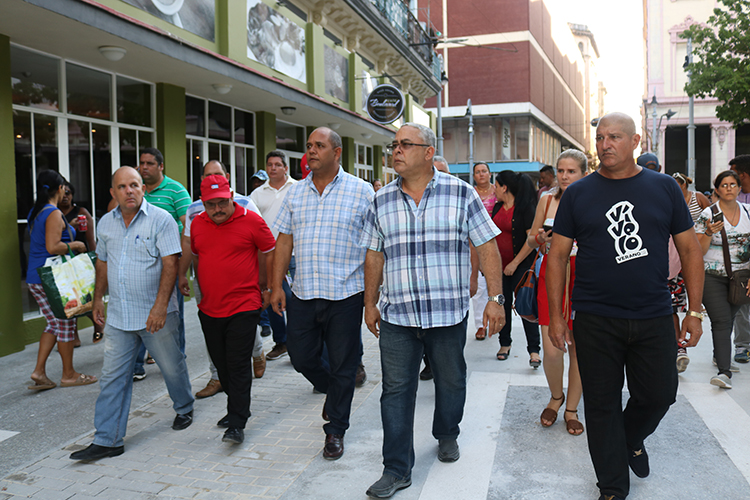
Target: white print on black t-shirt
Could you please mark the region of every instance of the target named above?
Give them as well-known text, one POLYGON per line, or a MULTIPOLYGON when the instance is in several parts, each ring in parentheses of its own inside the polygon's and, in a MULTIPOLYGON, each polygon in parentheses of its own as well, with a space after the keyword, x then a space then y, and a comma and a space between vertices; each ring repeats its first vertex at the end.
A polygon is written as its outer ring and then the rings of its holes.
POLYGON ((618 264, 637 258, 647 256, 649 251, 645 248, 642 248, 643 241, 638 234, 639 226, 632 213, 634 206, 630 203, 626 201, 621 201, 612 206, 605 214, 611 223, 607 230, 614 240, 615 249, 617 253, 616 260, 618 264))

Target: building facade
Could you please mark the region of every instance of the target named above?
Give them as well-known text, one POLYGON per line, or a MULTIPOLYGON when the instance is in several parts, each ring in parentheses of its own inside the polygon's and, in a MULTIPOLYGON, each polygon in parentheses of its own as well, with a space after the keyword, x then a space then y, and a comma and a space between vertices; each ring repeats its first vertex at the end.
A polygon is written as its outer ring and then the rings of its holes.
MULTIPOLYGON (((694 23, 705 23, 717 6, 714 0, 679 2, 664 0, 644 0, 645 42, 647 69, 642 111, 643 119, 643 130, 642 151, 656 153, 667 174, 681 172, 687 174, 688 147, 689 99, 683 88, 688 78, 683 67, 687 53, 687 41, 679 36, 694 23)), ((750 154, 750 125, 745 125, 737 129, 717 118, 715 112, 718 101, 712 98, 702 99, 695 98, 694 103, 695 143, 695 189, 703 191, 712 189, 713 180, 718 173, 727 169, 729 160, 740 154, 750 154)))
POLYGON ((121 165, 137 165, 139 149, 157 146, 165 155, 165 174, 182 183, 195 199, 199 196, 200 167, 210 159, 220 160, 228 166, 236 193, 247 194, 252 174, 264 167, 266 152, 279 148, 288 154, 292 174, 298 176, 307 136, 314 127, 327 126, 339 132, 344 142, 342 164, 346 170, 369 181, 377 177, 393 178, 383 146, 391 141, 399 124, 408 119, 434 127, 434 117, 425 110, 424 101, 440 90, 439 67, 428 35, 401 0, 342 0, 319 2, 304 0, 4 0, 0 22, 0 144, 2 188, 0 224, 5 229, 0 251, 4 264, 0 269, 0 355, 21 350, 27 343, 36 341, 45 323, 24 283, 29 242, 26 217, 35 199, 35 177, 44 169, 56 169, 75 186, 75 203, 88 209, 97 219, 107 211, 111 173, 121 165), (404 96, 404 114, 398 121, 386 126, 371 120, 365 110, 366 99, 373 87, 386 82, 398 87, 404 96))
MULTIPOLYGON (((431 22, 442 35, 437 49, 442 55, 448 82, 442 90, 441 112, 443 117, 444 155, 450 164, 451 171, 468 178, 470 150, 474 150, 471 160, 488 162, 492 173, 507 169, 536 173, 543 164, 552 164, 562 150, 572 147, 585 151, 589 124, 587 120, 586 63, 566 21, 553 18, 542 0, 479 0, 471 2, 447 1, 437 5, 424 0, 419 3, 422 12, 429 12, 431 22), (472 102, 473 142, 470 149, 467 110, 468 98, 472 102)), ((437 100, 428 98, 427 107, 436 112, 437 100)))

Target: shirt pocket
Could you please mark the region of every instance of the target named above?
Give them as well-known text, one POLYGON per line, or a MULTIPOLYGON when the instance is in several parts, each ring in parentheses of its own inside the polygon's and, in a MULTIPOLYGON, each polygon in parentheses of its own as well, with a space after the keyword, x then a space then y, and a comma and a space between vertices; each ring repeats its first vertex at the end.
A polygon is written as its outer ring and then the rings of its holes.
POLYGON ((139 236, 135 238, 134 259, 139 262, 142 263, 150 264, 159 257, 159 252, 157 247, 155 238, 139 236))

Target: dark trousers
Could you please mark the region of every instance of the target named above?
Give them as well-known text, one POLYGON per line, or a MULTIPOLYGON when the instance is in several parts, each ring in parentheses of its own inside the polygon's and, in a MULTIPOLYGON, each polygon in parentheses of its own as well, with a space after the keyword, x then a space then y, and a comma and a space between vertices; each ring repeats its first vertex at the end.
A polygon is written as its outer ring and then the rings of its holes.
POLYGON ((252 365, 252 355, 255 336, 260 314, 260 309, 255 311, 241 312, 226 318, 214 318, 199 311, 199 317, 209 354, 217 370, 219 379, 228 399, 227 406, 229 421, 229 426, 244 429, 250 414, 251 388, 253 374, 252 365))
POLYGON ((362 311, 363 313, 363 293, 360 292, 343 300, 333 301, 323 299, 301 300, 293 294, 291 301, 287 303, 287 345, 290 358, 295 369, 306 377, 317 390, 327 394, 325 409, 330 420, 324 427, 325 434, 344 434, 349 426, 349 419, 355 384, 356 371, 360 360, 362 311), (330 368, 326 370, 321 360, 324 341, 327 347, 330 368))
POLYGON ((677 348, 672 315, 650 319, 636 320, 609 318, 576 312, 573 329, 583 390, 589 450, 598 480, 598 486, 602 494, 611 494, 624 498, 629 492, 628 448, 637 450, 642 447, 644 439, 652 433, 675 400, 678 383, 675 361, 677 348), (630 396, 624 412, 622 408, 622 390, 626 374, 630 396))
MULTIPOLYGON (((510 346, 512 342, 511 336, 513 295, 515 288, 521 280, 524 274, 529 268, 525 261, 516 270, 514 274, 510 276, 502 275, 502 281, 503 291, 505 298, 505 316, 506 322, 499 334, 499 340, 500 346, 510 346)), ((522 319, 523 326, 527 342, 527 353, 540 353, 540 331, 537 323, 532 323, 522 319)))
POLYGON ((727 299, 729 286, 729 278, 706 274, 703 295, 703 303, 710 319, 715 358, 719 373, 731 378, 732 374, 730 370, 732 355, 732 331, 735 317, 741 306, 728 303, 727 299))

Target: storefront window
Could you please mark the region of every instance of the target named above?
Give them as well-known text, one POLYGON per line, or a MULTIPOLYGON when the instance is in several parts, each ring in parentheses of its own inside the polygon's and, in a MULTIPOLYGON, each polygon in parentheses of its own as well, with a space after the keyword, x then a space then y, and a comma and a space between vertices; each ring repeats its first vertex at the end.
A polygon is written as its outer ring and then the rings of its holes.
MULTIPOLYGON (((225 141, 232 141, 232 107, 209 101, 208 106, 208 134, 209 138, 225 141)), ((215 159, 212 155, 210 159, 215 159)))
POLYGON ((111 110, 110 101, 112 77, 106 73, 76 65, 68 62, 66 68, 67 90, 67 101, 68 113, 83 116, 107 120, 111 120, 111 110))
POLYGON ((13 104, 55 111, 59 111, 59 60, 13 46, 11 46, 11 72, 12 100, 13 104))
POLYGON ((127 124, 147 127, 151 125, 151 98, 152 86, 148 84, 140 82, 121 76, 117 76, 116 80, 117 90, 117 118, 118 122, 127 124))

